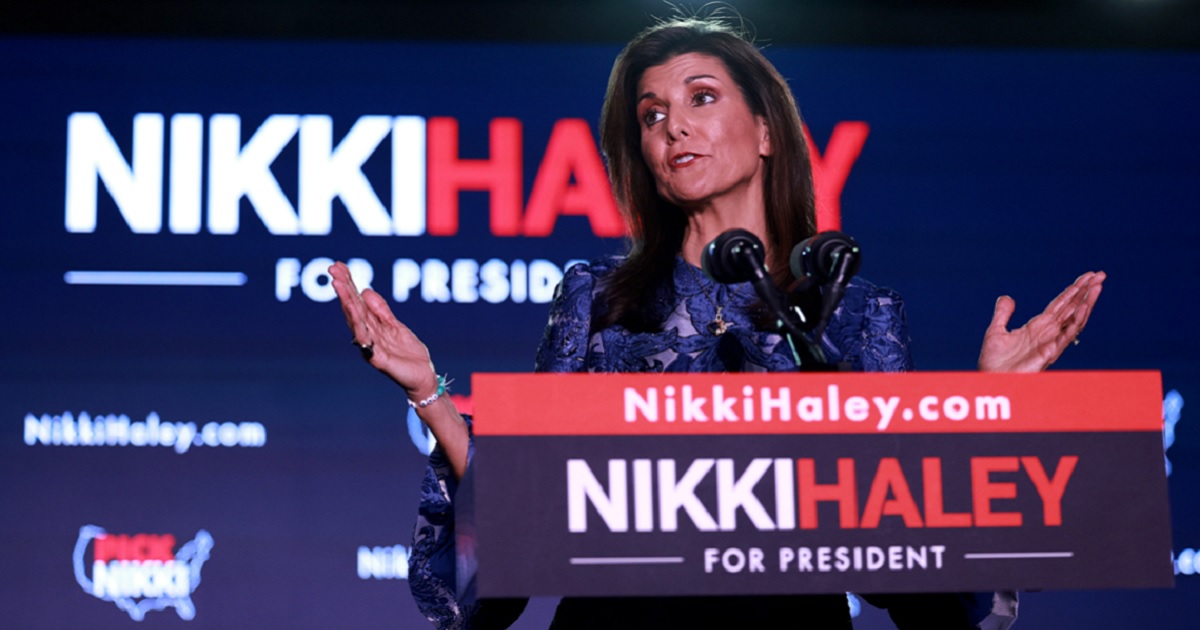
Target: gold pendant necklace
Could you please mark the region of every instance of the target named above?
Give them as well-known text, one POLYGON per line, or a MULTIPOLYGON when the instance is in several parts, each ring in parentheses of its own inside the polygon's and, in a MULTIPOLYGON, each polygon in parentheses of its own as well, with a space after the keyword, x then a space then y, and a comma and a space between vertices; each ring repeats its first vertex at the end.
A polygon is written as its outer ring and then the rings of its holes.
POLYGON ((708 324, 708 328, 713 334, 718 336, 724 334, 729 327, 729 323, 724 320, 722 316, 723 307, 717 306, 714 320, 708 324))

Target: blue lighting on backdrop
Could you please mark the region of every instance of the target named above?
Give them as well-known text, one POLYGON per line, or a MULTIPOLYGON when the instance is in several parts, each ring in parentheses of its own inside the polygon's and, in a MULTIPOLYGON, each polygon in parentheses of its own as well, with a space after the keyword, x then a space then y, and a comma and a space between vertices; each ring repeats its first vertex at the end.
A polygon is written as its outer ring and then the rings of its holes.
MULTIPOLYGON (((570 262, 621 251, 595 153, 595 123, 616 46, 290 43, 8 38, 0 41, 0 258, 0 290, 7 299, 0 334, 0 416, 9 428, 0 444, 0 533, 11 546, 0 602, 11 627, 162 626, 187 618, 189 627, 425 627, 403 582, 428 434, 413 425, 398 391, 358 359, 323 271, 330 260, 349 260, 356 277, 380 290, 427 343, 466 406, 471 372, 530 370, 553 288, 570 262), (190 574, 162 568, 186 555, 190 574)), ((772 48, 767 52, 793 87, 824 169, 825 193, 865 252, 862 275, 905 296, 918 369, 971 370, 996 296, 1012 294, 1023 322, 1085 269, 1104 269, 1110 278, 1080 346, 1070 349, 1056 369, 1162 369, 1177 571, 1177 588, 1163 592, 1029 593, 1019 627, 1190 627, 1199 586, 1193 548, 1200 544, 1200 441, 1181 420, 1183 401, 1200 391, 1200 333, 1195 329, 1200 143, 1200 55, 1187 53, 772 48), (837 164, 831 146, 852 140, 861 151, 837 164)), ((878 623, 865 605, 860 627, 878 623)))

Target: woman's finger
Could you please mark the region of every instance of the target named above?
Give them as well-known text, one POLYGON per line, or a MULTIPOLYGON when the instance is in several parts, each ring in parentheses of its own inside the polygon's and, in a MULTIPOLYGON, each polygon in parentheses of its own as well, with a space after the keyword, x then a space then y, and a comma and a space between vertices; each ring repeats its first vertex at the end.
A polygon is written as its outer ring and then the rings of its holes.
POLYGON ((988 332, 995 330, 1002 332, 1007 332, 1007 328, 1011 317, 1015 310, 1015 301, 1010 297, 1006 295, 997 299, 994 310, 993 318, 988 327, 988 332))
POLYGON ((364 313, 364 318, 372 332, 372 341, 388 346, 388 350, 399 355, 407 355, 410 351, 412 333, 395 316, 385 299, 375 291, 371 289, 365 289, 361 295, 364 313))
POLYGON ((1106 278, 1105 272, 1097 272, 1093 277, 1087 288, 1083 301, 1083 311, 1079 318, 1079 326, 1081 331, 1088 320, 1102 291, 1103 283, 1106 278))
POLYGON ((1061 321, 1060 325, 1061 331, 1067 342, 1073 341, 1078 334, 1082 331, 1100 294, 1104 277, 1102 272, 1097 274, 1087 273, 1087 281, 1079 286, 1077 291, 1066 305, 1060 316, 1061 321))
POLYGON ((1090 273, 1085 273, 1078 278, 1066 288, 1047 305, 1045 312, 1053 316, 1057 319, 1063 319, 1069 314, 1065 311, 1073 310, 1072 301, 1078 297, 1085 286, 1090 273))
POLYGON ((348 327, 351 331, 355 341, 364 344, 369 344, 373 341, 370 335, 366 314, 366 308, 347 268, 344 264, 339 262, 332 266, 329 270, 333 285, 343 311, 348 327))
POLYGON ((372 289, 366 289, 361 293, 362 300, 372 320, 380 323, 389 324, 393 323, 400 324, 385 299, 372 289))
POLYGON ((1087 278, 1086 282, 1081 285, 1079 291, 1074 297, 1070 305, 1071 309, 1061 322, 1054 340, 1055 350, 1055 360, 1070 345, 1076 341, 1086 324, 1100 294, 1105 276, 1103 272, 1085 274, 1087 278))

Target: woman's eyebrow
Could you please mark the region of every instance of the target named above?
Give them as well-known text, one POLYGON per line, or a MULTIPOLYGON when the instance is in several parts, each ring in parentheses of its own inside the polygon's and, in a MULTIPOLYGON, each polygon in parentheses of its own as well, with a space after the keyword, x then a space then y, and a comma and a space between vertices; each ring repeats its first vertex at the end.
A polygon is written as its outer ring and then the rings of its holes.
MULTIPOLYGON (((708 79, 719 80, 715 75, 707 74, 690 75, 683 80, 686 85, 700 79, 708 79)), ((638 102, 648 99, 658 98, 655 92, 646 92, 639 97, 638 102)))

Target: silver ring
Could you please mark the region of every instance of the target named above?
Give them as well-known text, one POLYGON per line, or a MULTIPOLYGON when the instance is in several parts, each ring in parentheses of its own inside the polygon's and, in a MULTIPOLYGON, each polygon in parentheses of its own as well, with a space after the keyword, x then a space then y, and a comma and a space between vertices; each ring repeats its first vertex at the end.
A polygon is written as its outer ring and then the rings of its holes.
POLYGON ((364 360, 370 361, 374 355, 373 349, 375 345, 373 341, 371 343, 367 344, 360 343, 357 339, 352 338, 351 343, 359 348, 361 354, 364 360))

